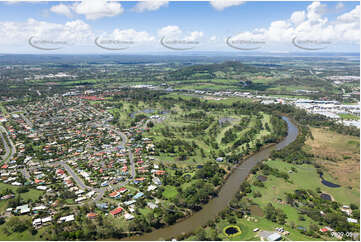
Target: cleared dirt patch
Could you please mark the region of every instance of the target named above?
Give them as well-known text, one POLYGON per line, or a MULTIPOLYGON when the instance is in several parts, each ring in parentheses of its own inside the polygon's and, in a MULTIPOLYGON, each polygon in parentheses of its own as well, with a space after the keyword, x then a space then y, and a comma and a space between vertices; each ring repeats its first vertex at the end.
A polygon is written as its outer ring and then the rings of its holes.
POLYGON ((252 216, 256 216, 263 217, 264 216, 264 212, 263 211, 259 206, 255 205, 251 205, 250 207, 249 205, 250 212, 251 210, 251 214, 252 216))

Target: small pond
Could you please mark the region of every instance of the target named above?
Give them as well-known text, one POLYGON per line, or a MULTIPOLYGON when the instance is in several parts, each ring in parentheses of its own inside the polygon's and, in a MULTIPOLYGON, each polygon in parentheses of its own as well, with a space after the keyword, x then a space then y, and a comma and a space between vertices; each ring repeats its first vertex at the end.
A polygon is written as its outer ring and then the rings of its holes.
POLYGON ((234 237, 240 235, 242 233, 240 228, 238 226, 234 225, 230 225, 224 228, 224 234, 230 237, 234 237))
POLYGON ((336 184, 333 183, 325 180, 324 179, 322 174, 320 174, 321 182, 323 184, 328 187, 335 188, 340 187, 340 185, 336 184))
POLYGON ((319 196, 322 198, 322 199, 331 201, 331 196, 329 194, 323 193, 319 196))
POLYGON ((260 175, 256 178, 260 181, 263 182, 267 180, 267 177, 262 175, 260 175))

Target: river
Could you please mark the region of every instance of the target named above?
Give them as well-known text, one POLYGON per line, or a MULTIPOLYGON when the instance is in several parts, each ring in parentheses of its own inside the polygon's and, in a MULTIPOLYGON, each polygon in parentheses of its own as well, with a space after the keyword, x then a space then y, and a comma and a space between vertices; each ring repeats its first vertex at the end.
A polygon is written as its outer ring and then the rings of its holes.
POLYGON ((230 201, 234 198, 235 194, 239 191, 240 184, 245 180, 253 167, 258 163, 268 158, 274 149, 281 149, 294 141, 298 134, 298 128, 286 117, 282 118, 288 123, 288 134, 280 143, 266 148, 251 156, 235 169, 233 173, 229 177, 218 193, 218 196, 209 201, 206 205, 203 206, 201 210, 195 213, 181 221, 173 225, 156 230, 150 233, 143 234, 143 235, 125 238, 122 240, 135 241, 147 241, 164 240, 173 238, 184 233, 188 233, 207 223, 209 220, 213 220, 222 210, 228 206, 230 201))

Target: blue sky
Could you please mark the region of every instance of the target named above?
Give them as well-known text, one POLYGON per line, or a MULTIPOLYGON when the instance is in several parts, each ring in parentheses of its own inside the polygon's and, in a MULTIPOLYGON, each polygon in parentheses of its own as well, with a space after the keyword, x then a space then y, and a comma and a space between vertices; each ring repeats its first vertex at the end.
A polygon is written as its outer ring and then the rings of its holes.
POLYGON ((48 38, 68 38, 72 45, 62 48, 58 52, 68 53, 107 53, 107 51, 93 45, 93 39, 98 36, 105 36, 109 39, 130 40, 135 41, 138 45, 133 45, 124 52, 137 52, 170 51, 159 44, 159 38, 169 35, 173 39, 197 41, 199 43, 192 46, 193 50, 238 51, 225 45, 225 38, 232 36, 236 39, 241 40, 248 39, 265 41, 258 51, 283 52, 301 51, 291 44, 291 36, 299 35, 319 36, 330 42, 322 51, 354 51, 359 52, 359 9, 359 2, 241 2, 235 2, 232 7, 219 1, 219 5, 213 5, 208 2, 170 2, 164 1, 157 6, 145 5, 142 10, 136 9, 139 2, 117 2, 112 5, 103 0, 103 5, 91 6, 93 2, 88 0, 84 6, 80 6, 73 2, 46 2, 0 3, 0 33, 6 38, 2 38, 0 52, 5 53, 37 53, 42 52, 28 45, 28 38, 33 35, 40 39, 48 38), (296 23, 292 15, 299 17, 296 23))

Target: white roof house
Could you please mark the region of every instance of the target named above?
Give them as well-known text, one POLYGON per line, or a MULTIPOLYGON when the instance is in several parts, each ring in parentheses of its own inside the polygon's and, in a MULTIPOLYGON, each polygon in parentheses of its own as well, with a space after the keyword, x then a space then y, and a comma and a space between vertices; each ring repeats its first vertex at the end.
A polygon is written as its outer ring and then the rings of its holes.
POLYGON ((41 219, 42 221, 42 223, 44 223, 52 221, 52 217, 50 216, 48 217, 46 217, 41 219))
POLYGON ((28 204, 24 204, 26 205, 23 205, 16 207, 16 210, 19 210, 20 214, 22 214, 30 212, 30 209, 28 204))
POLYGON ((34 211, 39 210, 43 210, 47 209, 47 207, 43 205, 39 205, 41 206, 33 207, 32 211, 33 210, 34 211))
POLYGON ((351 218, 347 218, 347 222, 352 223, 358 223, 358 220, 356 219, 351 218))
POLYGON ((159 206, 151 202, 148 202, 147 205, 149 208, 154 209, 158 207, 159 206))
POLYGON ((279 233, 274 233, 270 235, 267 237, 268 242, 269 241, 276 241, 281 240, 282 237, 281 236, 279 233))
POLYGON ((148 185, 147 191, 152 191, 156 189, 158 187, 154 185, 150 185, 149 187, 148 185))
POLYGON ((59 220, 63 222, 67 222, 74 221, 75 220, 74 215, 70 215, 62 217, 59 219, 59 220))
POLYGON ((80 202, 86 200, 86 197, 82 196, 83 197, 77 197, 79 198, 75 199, 75 202, 80 202))
POLYGON ((36 189, 44 191, 48 189, 47 188, 46 186, 37 186, 36 189))
POLYGON ((32 226, 37 226, 42 224, 42 222, 41 218, 38 218, 34 220, 32 224, 34 225, 32 226))
POLYGON ((124 216, 126 220, 129 220, 134 219, 134 216, 128 213, 125 213, 124 216))

